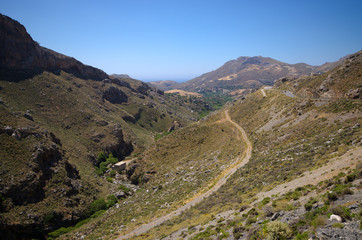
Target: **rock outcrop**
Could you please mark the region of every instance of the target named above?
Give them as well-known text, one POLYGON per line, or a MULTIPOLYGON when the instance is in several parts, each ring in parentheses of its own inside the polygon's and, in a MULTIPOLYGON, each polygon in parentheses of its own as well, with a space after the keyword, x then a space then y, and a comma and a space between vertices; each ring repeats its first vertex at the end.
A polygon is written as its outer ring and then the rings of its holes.
POLYGON ((101 70, 90 66, 85 65, 73 58, 61 54, 46 48, 42 47, 36 42, 32 38, 27 32, 24 26, 18 22, 4 15, 0 14, 0 78, 11 81, 18 81, 38 74, 45 70, 55 73, 59 73, 62 70, 81 78, 97 80, 101 80, 107 77, 107 74, 101 70))

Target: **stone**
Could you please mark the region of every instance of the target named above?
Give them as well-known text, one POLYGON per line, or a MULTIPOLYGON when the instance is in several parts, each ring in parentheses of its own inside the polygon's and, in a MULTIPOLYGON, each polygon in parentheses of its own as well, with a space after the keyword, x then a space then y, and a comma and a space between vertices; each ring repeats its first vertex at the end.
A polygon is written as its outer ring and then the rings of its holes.
POLYGON ((174 120, 171 126, 168 130, 168 132, 171 132, 178 129, 182 127, 182 124, 179 122, 175 120, 174 120))
POLYGON ((359 205, 356 203, 357 204, 353 204, 347 207, 350 209, 357 209, 359 205))
POLYGON ((350 89, 347 93, 348 98, 355 99, 359 99, 360 97, 360 89, 358 88, 356 89, 350 89))
POLYGON ((270 220, 273 221, 277 219, 280 215, 280 214, 281 213, 277 212, 273 214, 271 218, 270 216, 270 220))
POLYGON ((29 120, 34 121, 32 116, 28 110, 26 113, 25 112, 23 116, 29 120))
POLYGON ((335 221, 342 222, 342 218, 340 216, 333 214, 332 214, 329 219, 332 221, 337 220, 335 221))
POLYGON ((122 191, 119 191, 114 194, 118 199, 122 198, 126 198, 126 194, 122 191))

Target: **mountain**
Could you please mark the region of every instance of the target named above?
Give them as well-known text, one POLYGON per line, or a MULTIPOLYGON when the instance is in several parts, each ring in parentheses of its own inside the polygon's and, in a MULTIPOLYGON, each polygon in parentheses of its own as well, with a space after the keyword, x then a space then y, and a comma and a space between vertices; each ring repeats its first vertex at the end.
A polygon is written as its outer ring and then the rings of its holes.
POLYGON ((253 57, 240 57, 234 60, 229 61, 219 68, 188 81, 180 84, 174 87, 187 91, 196 92, 224 91, 229 91, 241 89, 256 89, 264 85, 273 85, 274 81, 282 77, 286 77, 290 76, 297 77, 303 75, 308 75, 312 73, 320 73, 328 70, 339 64, 340 61, 336 63, 327 63, 319 67, 317 66, 311 66, 305 63, 289 64, 265 57, 257 56, 253 57))
POLYGON ((242 98, 233 101, 199 121, 166 136, 143 152, 135 162, 140 166, 135 172, 138 180, 143 182, 142 189, 115 208, 74 232, 63 235, 63 239, 70 239, 75 233, 86 239, 95 239, 100 237, 118 239, 300 239, 316 238, 323 239, 361 239, 361 218, 362 206, 360 202, 362 191, 361 185, 362 177, 362 119, 360 98, 353 96, 348 97, 348 91, 361 88, 361 61, 360 52, 349 56, 342 63, 326 73, 297 78, 282 78, 272 86, 255 91, 242 98), (317 92, 324 80, 333 77, 333 83, 326 85, 332 92, 327 96, 302 94, 306 88, 317 92), (336 89, 343 86, 340 95, 336 89))
POLYGON ((331 70, 302 77, 281 77, 272 87, 260 89, 235 100, 197 121, 199 114, 210 109, 200 97, 169 95, 140 81, 123 76, 105 75, 102 71, 85 65, 75 60, 64 63, 57 53, 49 53, 29 38, 23 25, 5 16, 0 29, 13 29, 5 31, 11 39, 4 38, 4 44, 0 46, 2 55, 8 62, 2 62, 0 84, 0 238, 9 239, 153 239, 290 239, 328 238, 361 239, 361 230, 362 128, 360 89, 361 85, 361 52, 349 56, 331 70), (15 47, 12 53, 9 46, 15 47))
POLYGON ((361 99, 362 68, 362 50, 343 58, 341 64, 330 71, 316 76, 307 76, 299 78, 295 78, 291 77, 287 78, 282 78, 276 81, 276 85, 294 92, 301 97, 309 97, 331 99, 339 98, 340 99, 361 99))
POLYGON ((161 137, 198 119, 200 112, 210 110, 203 100, 195 97, 186 98, 165 95, 163 91, 151 87, 140 81, 132 79, 125 75, 108 75, 101 70, 83 64, 75 59, 42 47, 31 38, 22 24, 6 16, 0 14, 0 156, 0 225, 1 239, 44 239, 47 233, 61 227, 71 226, 89 217, 118 200, 114 195, 120 198, 127 197, 117 188, 124 183, 131 189, 138 189, 137 183, 132 176, 137 166, 133 165, 119 173, 111 168, 113 164, 126 158, 134 158, 161 137), (99 202, 104 203, 106 198, 107 204, 97 208, 99 202))
POLYGON ((175 81, 167 80, 163 80, 165 81, 156 81, 148 82, 149 85, 157 88, 164 91, 170 90, 175 88, 179 83, 175 81))
POLYGON ((107 74, 101 70, 85 65, 73 58, 58 53, 46 48, 39 46, 39 44, 33 40, 24 27, 16 21, 4 15, 0 14, 0 25, 2 26, 0 29, 0 40, 2 44, 0 52, 0 75, 1 79, 11 79, 13 81, 30 77, 45 71, 57 73, 61 70, 70 73, 78 77, 87 78, 97 80, 101 80, 107 77, 107 74))

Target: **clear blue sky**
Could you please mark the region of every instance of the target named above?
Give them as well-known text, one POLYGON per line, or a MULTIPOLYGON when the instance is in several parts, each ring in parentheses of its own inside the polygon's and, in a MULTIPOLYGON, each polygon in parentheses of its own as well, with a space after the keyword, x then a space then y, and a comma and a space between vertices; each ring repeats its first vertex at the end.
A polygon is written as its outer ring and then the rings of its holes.
POLYGON ((43 46, 76 58, 86 64, 97 67, 109 73, 124 73, 141 80, 187 80, 217 68, 225 62, 240 56, 265 56, 289 63, 304 62, 313 65, 320 65, 327 61, 335 61, 344 56, 362 49, 362 0, 312 0, 264 0, 247 1, 241 0, 126 0, 112 1, 74 0, 70 1, 34 0, 0 0, 0 12, 17 20, 24 25, 33 38, 43 46))

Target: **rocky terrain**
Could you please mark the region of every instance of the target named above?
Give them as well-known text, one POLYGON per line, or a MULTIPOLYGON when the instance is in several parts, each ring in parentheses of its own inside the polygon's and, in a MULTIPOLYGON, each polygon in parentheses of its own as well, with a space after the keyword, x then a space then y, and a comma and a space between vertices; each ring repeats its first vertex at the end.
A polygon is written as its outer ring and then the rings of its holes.
POLYGON ((244 57, 228 62, 221 68, 199 79, 201 84, 185 90, 202 91, 204 96, 179 96, 170 94, 124 75, 107 75, 102 71, 40 46, 32 39, 21 24, 1 14, 0 29, 1 33, 0 98, 0 223, 1 239, 126 239, 129 235, 133 239, 311 239, 359 239, 361 235, 361 143, 361 52, 355 53, 338 62, 316 67, 300 64, 289 65, 269 58, 255 57, 244 57), (227 92, 247 88, 236 100, 213 95, 213 91, 227 92), (254 90, 265 84, 271 84, 278 78, 273 87, 254 90), (210 114, 213 109, 209 103, 221 109, 210 114), (221 101, 229 102, 223 107, 221 101))
POLYGON ((0 186, 1 205, 0 222, 1 235, 8 239, 31 238, 45 238, 46 234, 61 227, 71 226, 82 220, 87 219, 93 212, 89 210, 97 199, 115 195, 121 198, 128 195, 118 193, 117 186, 125 184, 136 190, 136 185, 130 185, 133 172, 137 165, 130 165, 128 169, 120 174, 111 171, 112 164, 128 157, 136 156, 161 136, 197 120, 200 112, 211 110, 202 99, 172 96, 165 95, 163 91, 151 87, 140 81, 132 79, 125 75, 108 75, 101 70, 85 65, 75 59, 42 47, 32 39, 20 23, 4 15, 0 15, 0 39, 2 43, 0 49, 0 133, 1 171, 0 186), (99 154, 105 157, 99 159, 99 154))
POLYGON ((362 65, 362 50, 346 57, 339 66, 333 69, 333 70, 317 76, 307 76, 300 78, 289 77, 278 79, 275 84, 291 91, 295 92, 298 96, 303 97, 326 99, 332 99, 336 98, 341 99, 361 99, 362 65))

